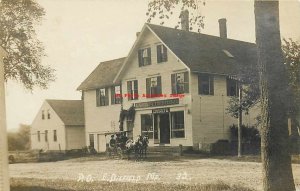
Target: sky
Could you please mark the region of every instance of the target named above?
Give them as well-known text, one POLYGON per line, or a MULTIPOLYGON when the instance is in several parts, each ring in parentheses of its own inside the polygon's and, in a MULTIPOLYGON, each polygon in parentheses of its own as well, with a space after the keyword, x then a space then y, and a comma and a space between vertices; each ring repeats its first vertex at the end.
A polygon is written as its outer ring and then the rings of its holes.
MULTIPOLYGON (((45 90, 37 88, 32 92, 26 91, 22 85, 12 81, 8 81, 6 85, 6 100, 7 126, 9 131, 15 131, 19 126, 19 124, 31 124, 43 102, 46 99, 80 99, 81 93, 75 90, 80 84, 93 70, 100 62, 127 56, 136 39, 136 32, 140 31, 147 19, 146 13, 149 0, 37 0, 44 7, 46 14, 41 25, 37 27, 38 38, 44 43, 47 56, 42 59, 43 64, 50 64, 56 71, 56 81, 50 84, 49 88, 45 90)), ((206 0, 206 6, 201 7, 200 11, 205 17, 205 27, 201 32, 207 34, 219 36, 218 18, 227 18, 228 38, 251 42, 255 42, 254 7, 252 0, 234 0, 230 1, 226 0, 206 0)), ((300 1, 296 0, 282 0, 280 3, 280 17, 281 35, 285 38, 292 38, 300 42, 300 1)), ((174 27, 179 15, 173 14, 176 16, 165 23, 165 26, 174 27)), ((153 24, 160 24, 154 20, 153 24)))

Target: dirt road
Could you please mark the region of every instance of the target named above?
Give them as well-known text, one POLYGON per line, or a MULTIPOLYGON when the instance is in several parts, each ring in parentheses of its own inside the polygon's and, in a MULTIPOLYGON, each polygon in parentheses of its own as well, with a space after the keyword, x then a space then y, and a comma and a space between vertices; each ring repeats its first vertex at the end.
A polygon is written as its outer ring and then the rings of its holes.
MULTIPOLYGON (((142 161, 138 162, 125 160, 109 160, 100 158, 92 160, 76 159, 56 162, 11 164, 10 167, 10 177, 23 177, 47 179, 60 179, 84 181, 108 181, 112 182, 117 181, 140 182, 163 182, 168 183, 207 184, 219 181, 232 185, 242 185, 246 187, 261 190, 262 185, 261 178, 261 164, 254 162, 239 162, 227 160, 213 159, 184 159, 168 161, 156 162, 142 161)), ((294 164, 293 169, 295 181, 298 186, 300 186, 300 164, 294 164)))

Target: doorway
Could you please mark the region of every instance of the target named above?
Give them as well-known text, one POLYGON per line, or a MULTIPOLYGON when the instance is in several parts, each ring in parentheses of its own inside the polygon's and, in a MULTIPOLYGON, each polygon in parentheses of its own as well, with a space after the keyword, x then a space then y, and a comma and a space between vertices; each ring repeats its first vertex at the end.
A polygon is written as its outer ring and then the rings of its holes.
POLYGON ((159 118, 160 118, 159 122, 160 134, 160 143, 163 144, 169 144, 170 142, 170 126, 169 113, 165 113, 163 114, 159 114, 159 118))

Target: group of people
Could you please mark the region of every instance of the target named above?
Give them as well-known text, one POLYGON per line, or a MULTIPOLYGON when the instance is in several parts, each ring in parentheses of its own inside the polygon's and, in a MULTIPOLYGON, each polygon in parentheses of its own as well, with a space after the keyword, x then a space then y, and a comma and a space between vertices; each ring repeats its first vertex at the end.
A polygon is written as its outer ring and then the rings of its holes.
POLYGON ((117 148, 118 147, 124 148, 128 139, 125 133, 117 133, 115 138, 115 135, 111 135, 111 138, 109 143, 109 147, 113 149, 117 148))

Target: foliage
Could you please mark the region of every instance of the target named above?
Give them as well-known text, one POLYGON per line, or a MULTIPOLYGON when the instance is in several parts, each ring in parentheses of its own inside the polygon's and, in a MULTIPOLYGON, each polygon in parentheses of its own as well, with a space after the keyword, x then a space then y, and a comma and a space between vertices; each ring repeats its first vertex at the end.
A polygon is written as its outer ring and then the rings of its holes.
POLYGON ((30 126, 28 125, 21 124, 17 132, 8 132, 8 149, 9 151, 24 150, 29 150, 30 148, 30 126))
MULTIPOLYGON (((193 26, 195 25, 198 27, 194 27, 200 32, 201 28, 204 28, 204 16, 201 15, 200 11, 200 7, 201 5, 205 5, 205 0, 151 0, 148 4, 148 10, 146 14, 148 18, 147 22, 150 23, 154 18, 158 18, 160 21, 160 25, 164 24, 166 19, 169 19, 175 13, 173 12, 179 5, 181 8, 181 10, 187 10, 191 13, 191 17, 189 20, 190 26, 190 30, 193 30, 193 26)), ((180 21, 179 21, 175 28, 179 28, 180 21)))
MULTIPOLYGON (((244 125, 242 125, 241 128, 242 138, 242 142, 247 143, 255 143, 260 142, 260 135, 258 129, 252 126, 250 127, 248 127, 244 125)), ((232 140, 237 140, 238 138, 238 127, 234 125, 230 126, 230 131, 232 140)))
POLYGON ((47 88, 49 82, 54 81, 54 70, 47 65, 43 65, 41 62, 42 57, 45 56, 43 44, 38 40, 35 28, 37 25, 41 23, 42 18, 45 14, 44 9, 37 3, 33 0, 2 0, 0 3, 0 45, 8 52, 8 57, 4 59, 5 80, 11 79, 22 83, 26 89, 31 90, 35 87, 47 88))

